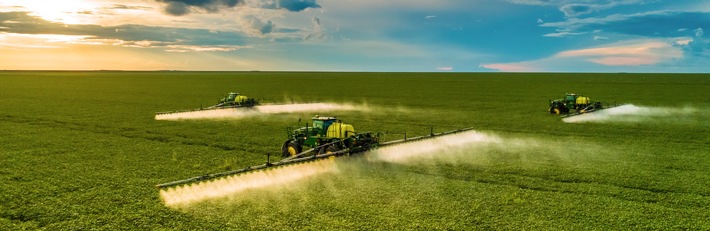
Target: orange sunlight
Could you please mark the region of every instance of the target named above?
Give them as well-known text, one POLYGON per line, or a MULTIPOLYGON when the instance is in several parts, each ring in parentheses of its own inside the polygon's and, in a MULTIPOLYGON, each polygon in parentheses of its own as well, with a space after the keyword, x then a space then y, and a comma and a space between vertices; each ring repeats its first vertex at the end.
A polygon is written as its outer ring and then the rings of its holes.
POLYGON ((12 3, 27 10, 33 15, 38 16, 46 20, 56 22, 67 24, 76 24, 87 23, 92 21, 89 13, 97 9, 98 5, 92 1, 78 0, 45 1, 31 0, 33 1, 19 1, 16 3, 12 3))

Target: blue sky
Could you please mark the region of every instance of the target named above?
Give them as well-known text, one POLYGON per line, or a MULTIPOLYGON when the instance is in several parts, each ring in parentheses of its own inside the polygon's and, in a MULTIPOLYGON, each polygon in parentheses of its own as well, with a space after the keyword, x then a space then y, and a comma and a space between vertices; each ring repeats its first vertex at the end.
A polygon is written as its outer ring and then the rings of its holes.
POLYGON ((710 16, 710 1, 690 0, 673 1, 651 0, 497 0, 387 0, 88 0, 0 0, 0 69, 144 70, 325 71, 478 72, 637 72, 706 73, 710 72, 710 16))

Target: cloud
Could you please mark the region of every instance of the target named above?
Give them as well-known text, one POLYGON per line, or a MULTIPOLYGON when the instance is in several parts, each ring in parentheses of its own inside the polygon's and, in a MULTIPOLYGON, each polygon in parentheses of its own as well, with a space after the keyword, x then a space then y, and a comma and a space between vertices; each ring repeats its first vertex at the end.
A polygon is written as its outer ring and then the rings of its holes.
POLYGON ((315 17, 312 18, 313 28, 313 32, 304 37, 305 42, 306 41, 319 41, 328 40, 330 37, 329 33, 326 32, 322 27, 320 19, 321 18, 315 17))
POLYGON ((218 11, 223 8, 231 8, 243 3, 241 0, 155 0, 165 4, 164 12, 171 15, 178 16, 185 15, 192 12, 206 11, 208 13, 214 13, 218 11))
POLYGON ((562 32, 551 33, 543 35, 545 37, 564 37, 578 35, 586 34, 586 32, 578 32, 560 31, 562 32))
POLYGON ((690 57, 686 57, 689 59, 695 58, 697 63, 699 61, 705 63, 701 65, 707 66, 707 63, 710 63, 710 42, 706 39, 699 37, 695 37, 695 38, 676 41, 676 44, 680 46, 688 55, 690 57))
POLYGON ((710 24, 710 12, 688 12, 666 11, 654 11, 634 14, 618 14, 602 17, 580 19, 574 18, 560 22, 550 22, 541 24, 540 27, 554 27, 558 30, 583 32, 584 31, 593 31, 598 30, 603 31, 634 35, 657 37, 677 36, 677 32, 685 32, 681 29, 692 25, 705 25, 710 24))
POLYGON ((665 60, 669 60, 682 58, 683 52, 672 45, 672 44, 666 41, 652 40, 645 41, 631 41, 607 45, 603 47, 583 49, 566 51, 558 53, 555 57, 564 58, 581 58, 599 64, 609 66, 633 66, 657 64, 665 60))
POLYGON ((152 8, 144 6, 122 5, 124 4, 115 4, 113 5, 108 7, 104 7, 104 9, 123 10, 145 10, 152 9, 152 8))
POLYGON ((242 17, 239 21, 244 32, 252 36, 262 37, 267 34, 272 33, 275 29, 276 25, 272 21, 267 19, 263 20, 256 16, 252 15, 247 15, 242 17))
POLYGON ((187 4, 179 2, 172 2, 167 4, 167 6, 165 6, 164 12, 171 15, 178 16, 184 15, 189 13, 190 11, 187 4))
POLYGON ((692 31, 694 32, 696 37, 703 37, 704 33, 704 30, 702 28, 698 28, 692 31))
POLYGON ((560 10, 561 11, 568 17, 574 17, 585 14, 591 13, 594 7, 594 6, 590 5, 580 4, 569 4, 561 7, 560 10))
POLYGON ((278 8, 281 8, 286 9, 293 12, 298 12, 304 10, 308 8, 320 8, 320 5, 317 4, 315 0, 278 0, 278 8))
POLYGON ((182 16, 191 13, 215 13, 221 10, 238 6, 244 6, 252 8, 262 9, 281 10, 281 9, 293 12, 299 12, 309 8, 320 8, 321 6, 315 0, 236 0, 154 0, 165 4, 164 12, 170 15, 177 16, 182 16))
POLYGON ((39 38, 43 35, 52 35, 58 38, 82 38, 63 42, 67 44, 108 45, 141 48, 161 48, 173 51, 179 48, 185 51, 229 51, 246 47, 239 34, 227 32, 210 31, 203 29, 195 29, 149 26, 137 25, 102 26, 96 25, 67 25, 60 23, 47 21, 37 16, 30 15, 26 12, 0 12, 0 32, 12 34, 23 34, 39 38))
POLYGON ((582 1, 560 0, 509 0, 507 1, 515 4, 530 5, 545 6, 556 7, 567 17, 575 17, 591 13, 597 11, 608 9, 619 6, 624 5, 644 4, 649 0, 592 0, 582 1), (586 4, 582 4, 577 2, 586 2, 586 4))
POLYGON ((244 46, 200 46, 178 45, 168 45, 166 46, 165 47, 165 51, 170 52, 177 52, 181 53, 188 52, 222 52, 233 51, 252 47, 244 46))
POLYGON ((663 40, 653 39, 651 40, 632 40, 609 44, 598 47, 563 51, 546 58, 535 60, 513 63, 504 63, 484 64, 480 67, 507 72, 534 71, 564 71, 581 72, 618 71, 641 72, 651 72, 655 71, 651 65, 656 65, 666 63, 671 63, 683 58, 683 52, 681 48, 673 45, 673 42, 663 40))
POLYGON ((538 68, 534 67, 534 63, 523 62, 519 62, 521 63, 500 63, 484 64, 480 65, 480 67, 493 70, 497 70, 503 72, 531 72, 540 71, 538 68))

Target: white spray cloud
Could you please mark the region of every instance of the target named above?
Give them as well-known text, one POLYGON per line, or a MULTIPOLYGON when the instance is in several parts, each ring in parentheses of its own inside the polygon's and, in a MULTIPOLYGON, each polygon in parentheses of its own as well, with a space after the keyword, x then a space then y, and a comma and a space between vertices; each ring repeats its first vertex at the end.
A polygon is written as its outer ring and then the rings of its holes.
POLYGON ((322 160, 295 165, 286 166, 286 167, 254 172, 240 175, 235 175, 195 184, 170 188, 160 191, 160 195, 164 203, 168 206, 175 207, 184 206, 211 199, 222 198, 237 194, 245 190, 295 183, 306 178, 320 174, 338 171, 335 161, 331 159, 324 159, 322 160))
POLYGON ((595 122, 599 123, 608 122, 637 122, 653 120, 661 120, 665 118, 669 118, 675 116, 687 116, 695 113, 699 110, 690 107, 680 108, 648 107, 638 106, 630 104, 620 106, 589 113, 563 118, 563 121, 567 123, 580 123, 595 122))
POLYGON ((237 108, 217 109, 196 111, 165 114, 159 114, 155 116, 155 120, 179 120, 202 119, 237 119, 268 114, 298 113, 301 112, 316 112, 339 111, 365 111, 369 110, 369 106, 361 105, 326 103, 304 103, 300 104, 268 105, 261 105, 250 108, 237 108))
POLYGON ((599 153, 600 148, 588 145, 572 147, 566 147, 566 142, 547 141, 531 138, 518 138, 502 137, 492 133, 473 131, 468 131, 433 138, 382 147, 363 154, 367 158, 359 159, 365 161, 343 161, 347 158, 326 159, 286 166, 222 178, 211 181, 161 190, 159 194, 166 206, 177 208, 190 206, 196 203, 212 200, 232 200, 239 201, 246 190, 284 190, 293 191, 294 187, 304 184, 324 174, 333 174, 326 179, 339 179, 340 173, 357 174, 359 168, 369 163, 386 162, 413 166, 430 167, 436 168, 436 163, 472 164, 484 166, 492 163, 495 158, 517 159, 524 162, 541 163, 553 160, 556 164, 567 163, 579 164, 579 161, 599 153), (593 153, 585 153, 585 150, 593 150, 593 153), (577 154, 580 156, 568 156, 577 154))
POLYGON ((503 139, 497 136, 474 131, 468 131, 461 133, 454 134, 413 142, 403 143, 398 145, 388 146, 375 150, 372 154, 368 156, 368 160, 373 161, 381 161, 399 163, 404 163, 418 159, 430 159, 444 156, 442 155, 452 153, 456 150, 471 148, 474 145, 487 145, 504 143, 503 139))
MULTIPOLYGON (((188 206, 191 204, 213 199, 224 198, 237 195, 241 192, 251 189, 261 189, 293 183, 298 183, 315 176, 326 173, 336 173, 340 172, 336 159, 323 159, 317 161, 285 166, 277 168, 230 176, 194 184, 169 188, 159 192, 165 205, 172 207, 188 206)), ((505 141, 498 136, 486 134, 474 131, 467 131, 428 139, 384 147, 365 154, 369 162, 380 162, 407 163, 418 158, 440 158, 449 154, 454 153, 458 150, 466 150, 477 144, 500 144, 505 141)), ((447 155, 455 157, 455 155, 447 155)))

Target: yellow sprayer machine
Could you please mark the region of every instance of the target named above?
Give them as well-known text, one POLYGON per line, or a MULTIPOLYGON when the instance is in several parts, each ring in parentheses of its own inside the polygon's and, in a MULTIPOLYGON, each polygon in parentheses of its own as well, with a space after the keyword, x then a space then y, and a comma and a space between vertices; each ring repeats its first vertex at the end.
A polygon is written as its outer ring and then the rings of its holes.
POLYGON ((207 107, 200 107, 199 109, 185 110, 180 111, 156 112, 156 118, 159 116, 167 116, 175 114, 187 113, 199 111, 214 110, 220 109, 237 108, 248 108, 253 107, 259 105, 259 101, 253 98, 250 98, 244 95, 239 94, 241 93, 230 92, 224 97, 215 105, 207 107))
POLYGON ((287 128, 288 138, 283 144, 281 149, 282 159, 276 162, 271 162, 271 156, 267 155, 267 160, 265 164, 224 172, 203 175, 187 179, 155 185, 158 188, 163 189, 200 182, 207 181, 219 178, 282 166, 334 157, 347 156, 366 152, 381 147, 393 145, 408 142, 423 140, 466 131, 472 130, 472 128, 466 128, 438 133, 434 134, 432 126, 430 134, 423 136, 407 138, 385 142, 380 142, 380 137, 381 133, 363 132, 357 132, 352 125, 344 123, 335 117, 327 116, 314 116, 311 124, 307 123, 303 127, 293 128, 287 128))
POLYGON ((551 114, 555 114, 562 115, 562 117, 566 117, 573 116, 596 111, 610 108, 620 106, 615 104, 613 105, 606 105, 600 102, 591 101, 590 97, 585 96, 573 93, 567 93, 563 99, 550 100, 548 111, 551 114))

